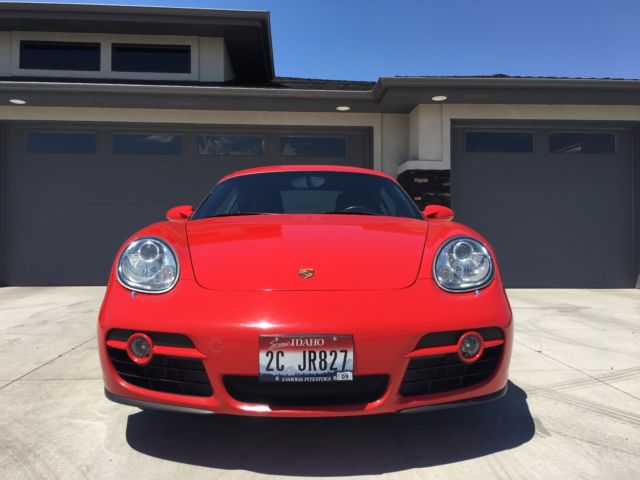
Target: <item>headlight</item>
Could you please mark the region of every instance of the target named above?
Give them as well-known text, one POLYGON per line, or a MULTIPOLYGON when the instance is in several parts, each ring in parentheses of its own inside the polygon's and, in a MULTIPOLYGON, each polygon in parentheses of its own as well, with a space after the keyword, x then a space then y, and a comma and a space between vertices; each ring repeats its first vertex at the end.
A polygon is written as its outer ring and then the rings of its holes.
POLYGON ((178 279, 179 269, 178 261, 175 254, 169 245, 160 239, 151 237, 143 237, 132 242, 127 246, 118 259, 117 270, 117 278, 123 286, 135 291, 153 293, 162 293, 172 289, 178 279))
POLYGON ((436 257, 433 268, 435 281, 445 290, 455 292, 475 290, 483 287, 490 283, 493 278, 493 261, 488 250, 480 241, 467 237, 456 237, 445 243, 440 249, 436 257))

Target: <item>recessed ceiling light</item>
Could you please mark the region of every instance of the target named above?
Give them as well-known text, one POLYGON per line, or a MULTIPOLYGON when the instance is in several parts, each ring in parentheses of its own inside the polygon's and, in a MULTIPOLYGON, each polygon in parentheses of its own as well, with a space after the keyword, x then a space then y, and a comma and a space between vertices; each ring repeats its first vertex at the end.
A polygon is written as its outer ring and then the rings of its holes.
POLYGON ((432 100, 436 102, 442 102, 446 100, 447 100, 448 97, 443 95, 432 96, 432 100))
POLYGON ((9 102, 16 105, 23 105, 27 103, 25 100, 19 99, 10 99, 9 102))
POLYGON ((336 107, 336 110, 343 112, 349 111, 352 108, 346 105, 341 105, 336 107))

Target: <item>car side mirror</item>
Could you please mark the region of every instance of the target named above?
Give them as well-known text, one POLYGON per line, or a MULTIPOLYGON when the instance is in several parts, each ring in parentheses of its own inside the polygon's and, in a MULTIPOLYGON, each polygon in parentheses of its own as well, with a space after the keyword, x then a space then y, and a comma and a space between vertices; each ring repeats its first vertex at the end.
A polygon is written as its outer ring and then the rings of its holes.
POLYGON ((193 206, 189 205, 180 205, 170 209, 166 212, 166 216, 167 220, 172 221, 186 221, 191 215, 194 211, 193 206))
POLYGON ((453 210, 447 207, 439 205, 427 205, 423 211, 423 215, 425 219, 432 219, 449 220, 447 221, 453 220, 454 216, 453 210))

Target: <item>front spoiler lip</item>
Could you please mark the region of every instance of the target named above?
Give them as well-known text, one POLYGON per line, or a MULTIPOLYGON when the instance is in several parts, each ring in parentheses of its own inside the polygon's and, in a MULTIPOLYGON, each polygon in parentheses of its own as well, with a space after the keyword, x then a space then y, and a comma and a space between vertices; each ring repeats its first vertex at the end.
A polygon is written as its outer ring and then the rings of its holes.
POLYGON ((432 411, 444 410, 463 407, 479 405, 485 403, 499 399, 506 395, 508 388, 508 383, 502 389, 490 394, 478 397, 461 400, 447 403, 435 404, 426 406, 409 408, 398 411, 399 414, 418 413, 432 411))
MULTIPOLYGON (((190 407, 186 407, 159 403, 132 399, 124 397, 114 394, 105 388, 104 391, 106 398, 114 402, 139 408, 145 410, 152 410, 177 413, 208 415, 216 414, 215 412, 208 410, 190 407)), ((394 413, 400 414, 428 412, 480 405, 481 404, 499 399, 506 395, 508 388, 508 383, 500 390, 491 394, 473 398, 466 399, 458 401, 411 408, 400 410, 394 413)))
POLYGON ((133 399, 117 395, 104 388, 105 397, 113 402, 135 407, 145 410, 152 410, 179 413, 208 415, 215 414, 212 411, 198 408, 173 405, 159 403, 133 399))

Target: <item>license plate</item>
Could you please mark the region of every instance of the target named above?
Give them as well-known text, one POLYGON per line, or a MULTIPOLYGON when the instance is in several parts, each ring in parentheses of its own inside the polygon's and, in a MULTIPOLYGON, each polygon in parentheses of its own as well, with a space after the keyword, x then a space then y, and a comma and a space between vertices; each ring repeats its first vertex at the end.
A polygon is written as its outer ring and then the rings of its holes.
POLYGON ((354 360, 353 355, 353 339, 351 335, 259 335, 259 380, 265 382, 311 382, 334 381, 353 381, 354 360))

